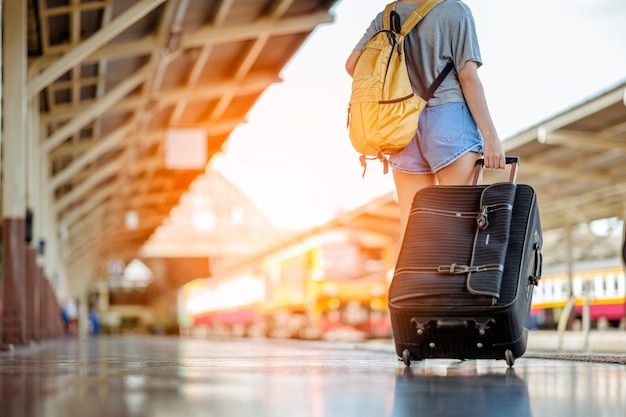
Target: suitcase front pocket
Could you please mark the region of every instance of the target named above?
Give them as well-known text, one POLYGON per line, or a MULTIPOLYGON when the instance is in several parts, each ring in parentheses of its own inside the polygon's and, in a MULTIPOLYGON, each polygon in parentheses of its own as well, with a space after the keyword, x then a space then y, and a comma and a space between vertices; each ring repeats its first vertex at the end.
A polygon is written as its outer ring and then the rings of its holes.
POLYGON ((442 303, 450 305, 494 304, 499 297, 510 228, 511 216, 516 186, 510 183, 501 183, 488 186, 430 187, 417 193, 407 227, 403 244, 389 294, 389 301, 395 303, 420 298, 420 303, 442 303))
POLYGON ((499 298, 510 233, 513 206, 516 192, 516 185, 511 183, 501 183, 486 187, 481 196, 481 212, 477 218, 477 227, 472 250, 471 265, 478 267, 468 272, 467 279, 467 291, 473 294, 489 295, 499 298), (479 269, 479 266, 489 265, 492 267, 479 269))

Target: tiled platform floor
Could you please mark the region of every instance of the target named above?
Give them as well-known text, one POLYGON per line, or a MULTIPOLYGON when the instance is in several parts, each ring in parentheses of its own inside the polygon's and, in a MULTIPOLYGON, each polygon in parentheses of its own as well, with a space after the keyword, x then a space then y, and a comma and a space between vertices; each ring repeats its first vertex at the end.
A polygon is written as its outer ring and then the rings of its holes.
POLYGON ((112 416, 227 416, 327 417, 408 416, 585 416, 626 417, 626 365, 530 358, 520 357, 512 370, 502 361, 476 361, 432 360, 414 364, 408 371, 385 346, 363 344, 254 340, 183 340, 175 338, 130 336, 56 340, 0 354, 1 417, 112 416))

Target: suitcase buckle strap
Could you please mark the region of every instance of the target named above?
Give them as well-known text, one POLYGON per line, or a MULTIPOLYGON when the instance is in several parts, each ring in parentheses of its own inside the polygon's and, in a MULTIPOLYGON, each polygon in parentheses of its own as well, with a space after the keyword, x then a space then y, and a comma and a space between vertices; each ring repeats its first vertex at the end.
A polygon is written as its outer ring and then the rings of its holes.
POLYGON ((462 265, 453 264, 449 265, 442 265, 437 267, 437 271, 438 273, 459 274, 463 274, 469 272, 470 268, 470 267, 466 265, 462 265))
POLYGON ((481 229, 488 227, 489 223, 487 214, 488 208, 487 206, 483 206, 481 211, 478 214, 476 219, 477 221, 478 228, 481 229))
POLYGON ((488 217, 489 213, 501 210, 507 210, 512 211, 513 208, 511 204, 505 203, 496 203, 498 204, 484 205, 482 206, 476 217, 477 224, 479 229, 484 229, 489 226, 489 222, 488 217))
POLYGON ((493 270, 502 271, 504 270, 503 265, 497 264, 492 264, 476 266, 461 265, 455 264, 449 265, 441 265, 437 267, 437 273, 456 274, 463 274, 473 272, 480 272, 493 270))

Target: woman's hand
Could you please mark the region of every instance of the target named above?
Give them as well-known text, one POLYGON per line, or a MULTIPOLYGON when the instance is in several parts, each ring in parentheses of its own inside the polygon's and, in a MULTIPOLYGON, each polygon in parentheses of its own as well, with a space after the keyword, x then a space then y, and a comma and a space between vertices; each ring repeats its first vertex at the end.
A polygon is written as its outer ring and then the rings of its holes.
POLYGON ((483 151, 484 167, 491 169, 504 169, 506 166, 505 152, 503 146, 501 142, 497 136, 489 138, 484 138, 484 147, 483 151))

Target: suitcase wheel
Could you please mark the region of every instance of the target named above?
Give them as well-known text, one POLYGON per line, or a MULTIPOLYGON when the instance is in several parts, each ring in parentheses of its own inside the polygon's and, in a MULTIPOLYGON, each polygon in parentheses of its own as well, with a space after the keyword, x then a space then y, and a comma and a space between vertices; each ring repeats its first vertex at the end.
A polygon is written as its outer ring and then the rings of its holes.
POLYGON ((402 360, 404 363, 406 367, 410 367, 411 363, 411 354, 409 350, 408 349, 404 349, 402 353, 402 360))
POLYGON ((506 362, 509 366, 511 368, 513 367, 515 360, 515 358, 512 351, 507 349, 505 352, 505 358, 506 362))

